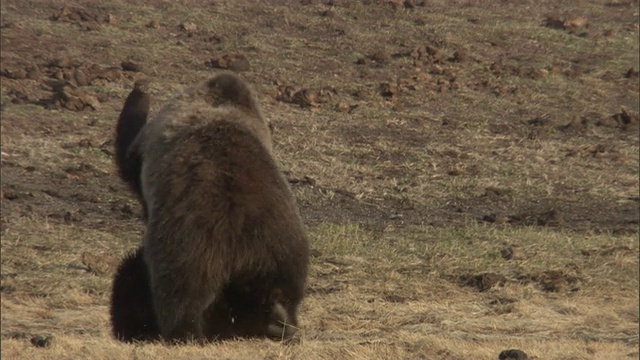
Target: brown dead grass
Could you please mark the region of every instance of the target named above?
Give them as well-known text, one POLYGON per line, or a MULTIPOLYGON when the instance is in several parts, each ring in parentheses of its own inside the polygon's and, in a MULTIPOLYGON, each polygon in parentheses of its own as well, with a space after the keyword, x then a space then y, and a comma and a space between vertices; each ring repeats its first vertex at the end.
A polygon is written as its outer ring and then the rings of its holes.
MULTIPOLYGON (((12 282, 17 289, 3 296, 3 355, 18 354, 38 358, 60 357, 75 358, 85 353, 94 358, 150 357, 161 358, 204 358, 215 355, 225 358, 401 358, 430 357, 455 359, 474 358, 491 358, 503 347, 518 347, 547 358, 615 358, 632 353, 637 340, 637 237, 561 233, 530 228, 497 230, 483 226, 472 226, 462 229, 426 227, 393 231, 379 235, 353 226, 326 225, 310 230, 317 256, 313 258, 309 293, 303 305, 305 339, 303 345, 288 347, 263 341, 238 341, 211 346, 169 348, 159 345, 129 346, 116 343, 110 338, 107 309, 109 278, 90 275, 79 264, 79 257, 72 257, 81 250, 52 249, 29 256, 34 251, 27 233, 18 245, 3 239, 3 255, 9 246, 14 252, 8 261, 3 259, 3 274, 18 272, 12 282), (483 292, 463 284, 460 276, 494 271, 506 277, 506 283, 483 292), (548 270, 561 270, 567 278, 578 278, 577 282, 548 293, 541 282, 531 279, 548 270), (54 345, 47 349, 34 349, 22 339, 9 339, 14 332, 33 334, 55 334, 54 345), (504 261, 498 252, 506 242, 519 247, 525 256, 520 260, 504 261), (32 264, 30 271, 17 260, 32 264)), ((91 240, 99 247, 102 236, 106 242, 117 241, 107 234, 96 234, 91 240)), ((68 234, 52 234, 73 244, 81 243, 68 234)))
POLYGON ((209 4, 193 1, 80 1, 73 4, 116 19, 115 24, 49 20, 67 1, 2 1, 2 135, 2 238, 1 247, 2 357, 8 359, 200 359, 495 359, 503 349, 520 348, 536 359, 621 359, 638 357, 638 251, 639 121, 623 124, 611 119, 624 108, 638 116, 638 77, 626 78, 629 68, 638 70, 638 1, 521 1, 517 2, 429 1, 427 7, 395 8, 385 1, 310 1, 221 1, 209 4), (118 72, 113 79, 81 88, 100 99, 100 109, 81 112, 45 108, 38 100, 20 104, 20 95, 46 101, 51 60, 62 56, 117 69, 123 61, 136 61, 152 79, 153 112, 176 90, 214 72, 206 64, 228 53, 247 56, 251 70, 243 73, 257 87, 265 112, 275 125, 276 157, 292 183, 314 248, 308 294, 299 313, 304 329, 304 344, 289 347, 267 341, 235 341, 205 346, 123 345, 110 338, 108 314, 111 276, 91 274, 81 260, 82 253, 120 257, 137 246, 143 231, 137 204, 114 174, 111 143, 117 111, 138 73, 118 72), (284 87, 331 95, 326 102, 284 102, 278 94, 284 87), (40 80, 10 78, 33 64, 43 73, 40 80), (547 26, 549 19, 587 18, 580 26, 547 26), (30 343, 31 336, 53 334, 52 346, 39 349, 30 343), (502 258, 505 247, 519 252, 511 261, 502 258), (187 21, 197 26, 190 34, 179 26, 187 21), (381 95, 381 84, 394 91, 381 95))

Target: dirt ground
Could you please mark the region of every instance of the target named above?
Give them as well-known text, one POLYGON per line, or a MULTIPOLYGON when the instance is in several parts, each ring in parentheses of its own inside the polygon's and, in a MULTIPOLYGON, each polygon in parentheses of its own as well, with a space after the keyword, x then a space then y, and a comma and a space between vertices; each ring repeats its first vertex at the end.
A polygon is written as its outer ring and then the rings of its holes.
POLYGON ((617 359, 638 357, 639 132, 639 1, 419 0, 110 1, 6 0, 0 4, 1 115, 2 355, 8 359, 92 358, 359 359, 497 359, 502 350, 520 349, 534 359, 617 359), (110 338, 108 304, 113 264, 139 244, 143 231, 140 207, 115 172, 113 143, 115 122, 124 100, 137 78, 151 78, 152 113, 178 89, 207 77, 221 69, 237 71, 256 87, 264 111, 275 126, 274 152, 295 193, 314 250, 308 293, 300 313, 305 341, 299 346, 285 346, 267 341, 237 341, 199 346, 167 347, 161 344, 123 345, 110 338))

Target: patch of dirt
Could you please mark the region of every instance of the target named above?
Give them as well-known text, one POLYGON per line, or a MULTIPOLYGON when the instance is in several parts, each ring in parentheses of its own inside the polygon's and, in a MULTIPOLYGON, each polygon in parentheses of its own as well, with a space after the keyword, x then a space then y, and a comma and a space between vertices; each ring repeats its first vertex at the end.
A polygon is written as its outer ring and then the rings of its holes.
POLYGON ((575 200, 566 200, 561 204, 552 198, 544 198, 536 199, 536 204, 516 205, 511 198, 497 198, 479 197, 471 200, 456 202, 460 206, 456 208, 459 213, 474 217, 480 221, 497 225, 534 226, 542 226, 580 231, 611 232, 619 234, 631 234, 637 232, 640 224, 640 211, 637 203, 632 200, 604 202, 597 199, 591 199, 587 201, 575 200), (495 212, 495 209, 500 209, 500 212, 495 212))
POLYGON ((70 6, 68 5, 63 7, 60 11, 52 16, 51 20, 55 21, 70 22, 83 22, 106 23, 115 23, 115 18, 113 15, 107 14, 95 9, 90 9, 77 6, 70 6))
POLYGON ((277 88, 273 95, 274 99, 282 102, 296 104, 304 108, 316 108, 329 102, 338 92, 334 89, 329 87, 319 88, 304 88, 297 90, 292 86, 286 84, 281 81, 276 81, 275 84, 277 88))
POLYGON ((580 290, 580 278, 575 275, 566 273, 565 271, 557 270, 547 270, 538 273, 530 274, 522 274, 517 276, 516 279, 520 284, 528 284, 533 283, 541 290, 547 292, 574 292, 580 290))
POLYGON ((249 61, 246 56, 239 54, 226 54, 216 58, 212 59, 205 64, 213 68, 232 70, 236 72, 250 71, 250 65, 249 61))
POLYGON ((484 292, 498 286, 502 286, 506 283, 507 279, 505 276, 499 274, 493 273, 481 273, 483 274, 471 275, 463 275, 459 277, 459 282, 463 285, 475 288, 480 292, 484 292))
POLYGON ((111 178, 116 174, 103 174, 87 164, 69 168, 51 177, 44 179, 38 170, 29 171, 21 167, 2 166, 2 186, 3 200, 1 204, 3 219, 9 221, 13 218, 26 217, 35 215, 47 218, 53 223, 68 224, 82 222, 82 226, 91 228, 104 229, 126 229, 137 225, 141 218, 141 210, 135 201, 129 200, 114 199, 113 195, 126 191, 125 186, 111 178))
POLYGON ((626 256, 630 255, 632 256, 636 255, 636 252, 628 246, 616 246, 612 247, 608 247, 597 249, 587 249, 581 250, 582 255, 589 257, 604 256, 626 256))
POLYGON ((584 16, 576 14, 570 14, 561 16, 554 15, 548 16, 545 22, 545 26, 552 28, 566 30, 571 32, 575 32, 587 27, 588 27, 589 23, 588 19, 584 16))
MULTIPOLYGON (((477 292, 486 292, 494 288, 501 287, 508 283, 515 283, 523 285, 532 284, 541 291, 546 292, 574 292, 580 290, 580 277, 560 270, 547 270, 542 272, 517 274, 513 276, 507 276, 500 274, 489 272, 477 274, 467 274, 444 277, 462 286, 474 288, 477 292)), ((512 310, 513 299, 507 299, 499 298, 489 302, 490 307, 495 307, 494 311, 501 312, 508 312, 512 310)))
POLYGON ((131 62, 123 62, 122 68, 110 67, 104 67, 95 63, 85 62, 67 57, 60 57, 40 64, 5 65, 0 73, 4 77, 11 80, 2 82, 7 95, 11 96, 11 102, 16 105, 25 104, 34 104, 43 106, 49 109, 65 109, 75 111, 81 111, 89 108, 96 110, 100 108, 100 103, 105 99, 84 89, 88 86, 102 86, 112 83, 122 83, 131 81, 136 78, 135 72, 140 70, 139 65, 131 62))

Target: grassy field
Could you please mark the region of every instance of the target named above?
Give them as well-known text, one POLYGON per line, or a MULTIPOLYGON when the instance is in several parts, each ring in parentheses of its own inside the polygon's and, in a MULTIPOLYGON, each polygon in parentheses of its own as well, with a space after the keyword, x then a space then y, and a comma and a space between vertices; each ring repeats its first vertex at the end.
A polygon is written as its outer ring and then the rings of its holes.
POLYGON ((1 273, 2 359, 497 359, 502 350, 521 349, 532 359, 637 359, 639 355, 639 76, 639 5, 637 0, 400 1, 364 0, 77 1, 7 0, 0 2, 1 18, 1 273), (265 340, 241 340, 198 346, 169 347, 161 344, 124 345, 111 338, 108 310, 112 273, 119 259, 139 245, 143 232, 140 207, 115 172, 113 143, 115 120, 136 78, 151 78, 152 113, 176 90, 209 76, 222 68, 238 71, 256 87, 265 114, 274 124, 275 156, 294 190, 313 249, 308 290, 299 315, 304 333, 302 344, 289 346, 265 340))

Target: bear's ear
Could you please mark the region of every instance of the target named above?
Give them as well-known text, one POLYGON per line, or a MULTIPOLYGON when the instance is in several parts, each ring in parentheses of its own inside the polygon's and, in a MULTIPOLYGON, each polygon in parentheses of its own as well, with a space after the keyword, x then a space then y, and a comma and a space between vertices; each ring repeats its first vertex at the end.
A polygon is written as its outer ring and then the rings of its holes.
POLYGON ((234 105, 248 112, 260 115, 259 107, 254 94, 249 85, 237 75, 231 72, 222 72, 206 82, 208 90, 208 94, 211 98, 210 100, 214 106, 224 104, 229 104, 234 105))
POLYGON ((132 145, 146 123, 149 114, 150 104, 150 97, 148 91, 150 82, 147 78, 136 81, 133 89, 126 99, 116 126, 115 143, 116 163, 120 177, 124 180, 137 195, 141 198, 142 194, 140 181, 141 165, 141 158, 139 150, 135 151, 131 151, 132 145))

